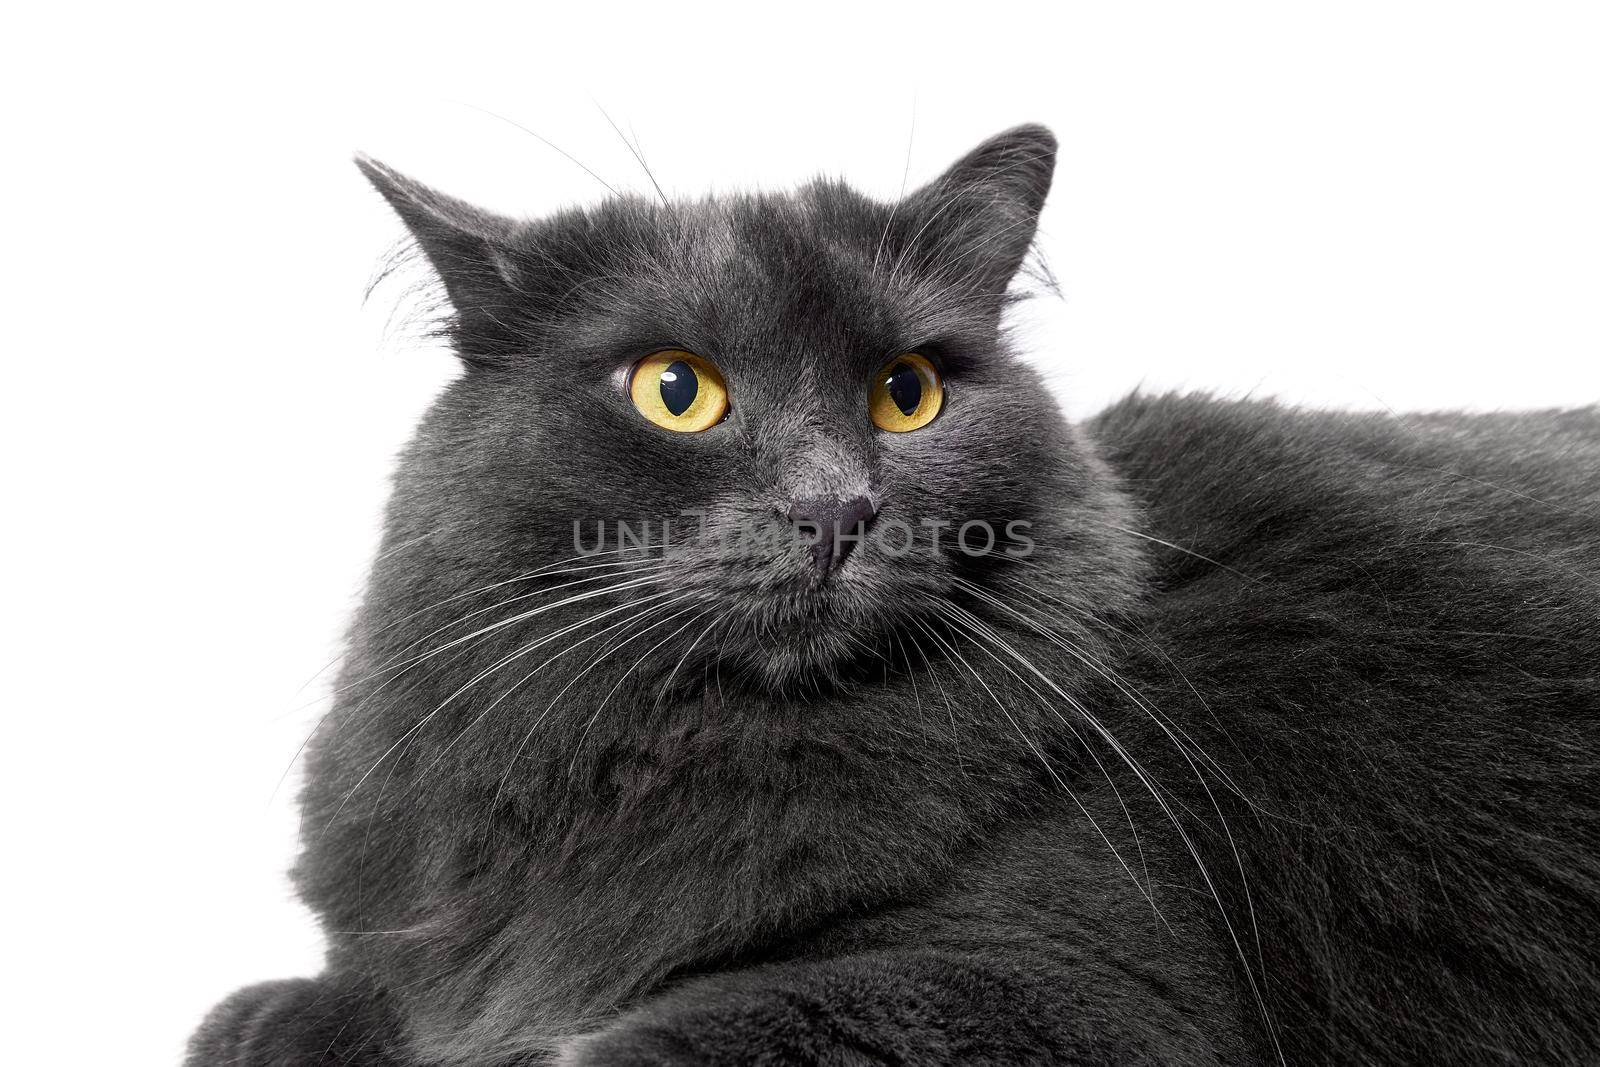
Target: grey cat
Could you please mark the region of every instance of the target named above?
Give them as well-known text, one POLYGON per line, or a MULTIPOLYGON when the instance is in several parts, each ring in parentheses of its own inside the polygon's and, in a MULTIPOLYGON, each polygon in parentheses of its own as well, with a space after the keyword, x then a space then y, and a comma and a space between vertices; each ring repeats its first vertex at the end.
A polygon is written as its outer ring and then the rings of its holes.
POLYGON ((406 450, 334 705, 309 744, 297 884, 331 942, 323 976, 247 987, 216 1008, 190 1043, 191 1065, 887 1064, 1600 1063, 1600 410, 1396 419, 1185 396, 1132 396, 1084 425, 1069 424, 1001 327, 1052 176, 1056 142, 1043 127, 1003 132, 894 205, 821 180, 794 192, 661 204, 625 197, 529 223, 493 217, 368 160, 360 165, 407 225, 448 293, 450 339, 465 364, 406 450))

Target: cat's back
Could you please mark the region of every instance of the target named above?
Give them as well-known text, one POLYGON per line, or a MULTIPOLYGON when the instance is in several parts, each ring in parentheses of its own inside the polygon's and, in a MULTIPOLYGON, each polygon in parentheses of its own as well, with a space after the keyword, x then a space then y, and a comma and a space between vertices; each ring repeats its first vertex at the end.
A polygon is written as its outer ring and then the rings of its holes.
POLYGON ((1132 395, 1102 413, 1087 424, 1105 456, 1145 515, 1144 531, 1198 555, 1170 560, 1169 577, 1199 576, 1208 569, 1201 555, 1263 578, 1299 573, 1346 555, 1408 551, 1430 557, 1436 550, 1491 545, 1505 557, 1527 552, 1595 576, 1600 554, 1600 406, 1520 413, 1404 415, 1304 410, 1267 401, 1229 401, 1198 394, 1150 396, 1132 395))
POLYGON ((1089 427, 1137 508, 1130 529, 1150 556, 1149 623, 1203 662, 1230 664, 1236 680, 1254 692, 1283 695, 1310 684, 1302 703, 1323 706, 1358 685, 1377 684, 1390 707, 1429 677, 1448 688, 1459 707, 1475 703, 1490 720, 1507 714, 1506 701, 1526 697, 1529 675, 1568 686, 1600 733, 1600 698, 1591 667, 1600 654, 1600 407, 1519 414, 1406 416, 1301 410, 1261 401, 1221 401, 1205 396, 1133 397, 1104 412, 1089 427))
MULTIPOLYGON (((1253 915, 1241 913, 1269 947, 1276 1016, 1286 1024, 1292 1062, 1581 1062, 1599 1039, 1591 1009, 1600 971, 1589 928, 1600 897, 1600 812, 1591 789, 1600 749, 1600 409, 1497 415, 1394 416, 1303 411, 1263 402, 1226 402, 1198 396, 1131 397, 1087 426, 1138 507, 1129 532, 1142 539, 1153 563, 1140 641, 1157 650, 1135 673, 1147 696, 1183 725, 1268 819, 1238 813, 1240 859, 1220 852, 1218 868, 1237 867, 1255 888, 1253 915), (1405 1018, 1375 1006, 1405 1003, 1405 1018)), ((1156 736, 1145 747, 1154 763, 1167 752, 1156 736)), ((1181 782, 1187 768, 1175 761, 1168 778, 1181 782)))

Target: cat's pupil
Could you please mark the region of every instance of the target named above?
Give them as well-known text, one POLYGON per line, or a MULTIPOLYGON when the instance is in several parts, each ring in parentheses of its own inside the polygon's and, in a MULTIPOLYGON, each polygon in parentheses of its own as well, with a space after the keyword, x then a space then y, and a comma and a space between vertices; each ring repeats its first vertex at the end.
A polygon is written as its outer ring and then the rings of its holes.
POLYGON ((680 360, 672 363, 662 372, 660 379, 660 389, 663 402, 670 413, 675 416, 681 416, 692 404, 698 392, 698 378, 694 370, 687 362, 680 360))
POLYGON ((889 396, 899 410, 908 417, 916 412, 921 403, 923 390, 921 377, 912 366, 902 363, 897 365, 891 370, 886 384, 889 396))

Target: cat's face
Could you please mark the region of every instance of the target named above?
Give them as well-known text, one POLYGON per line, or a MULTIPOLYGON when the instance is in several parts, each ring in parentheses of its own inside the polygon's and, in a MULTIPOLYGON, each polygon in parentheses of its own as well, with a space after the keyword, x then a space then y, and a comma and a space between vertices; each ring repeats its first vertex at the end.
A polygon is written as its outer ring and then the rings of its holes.
POLYGON ((426 421, 399 480, 402 508, 424 515, 415 525, 449 525, 464 585, 544 568, 593 568, 582 580, 614 577, 661 638, 698 639, 701 655, 776 687, 808 682, 878 656, 963 581, 981 582, 990 570, 1028 568, 1032 546, 1069 543, 1061 512, 1083 490, 1070 435, 1040 378, 1005 349, 999 329, 1006 288, 1027 251, 1051 173, 1054 143, 1045 130, 1024 127, 987 142, 932 185, 892 207, 833 184, 816 183, 791 196, 753 196, 667 206, 627 199, 525 225, 489 217, 370 163, 364 168, 409 224, 450 293, 452 338, 469 367, 426 421))

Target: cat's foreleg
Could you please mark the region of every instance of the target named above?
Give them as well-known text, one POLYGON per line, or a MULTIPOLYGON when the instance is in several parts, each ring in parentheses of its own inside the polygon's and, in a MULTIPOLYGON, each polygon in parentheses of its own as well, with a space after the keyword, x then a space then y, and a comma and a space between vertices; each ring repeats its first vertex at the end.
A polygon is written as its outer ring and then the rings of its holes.
POLYGON ((397 1043, 398 1029, 381 996, 355 980, 337 976, 260 983, 240 989, 215 1007, 190 1040, 184 1067, 309 1067, 325 1063, 356 1067, 395 1067, 402 1062, 390 1051, 397 1043))
POLYGON ((1024 1064, 1115 1065, 1226 1062, 1199 1027, 1171 1025, 1170 1005, 1146 1012, 1131 1009, 1125 997, 1115 1006, 1088 990, 1073 991, 1071 978, 1054 972, 1048 964, 941 952, 886 952, 824 961, 782 964, 690 980, 615 1020, 610 1026, 567 1042, 554 1062, 559 1067, 712 1067, 757 1064, 856 1067, 915 1064, 924 1067, 1013 1067, 1024 1064))

